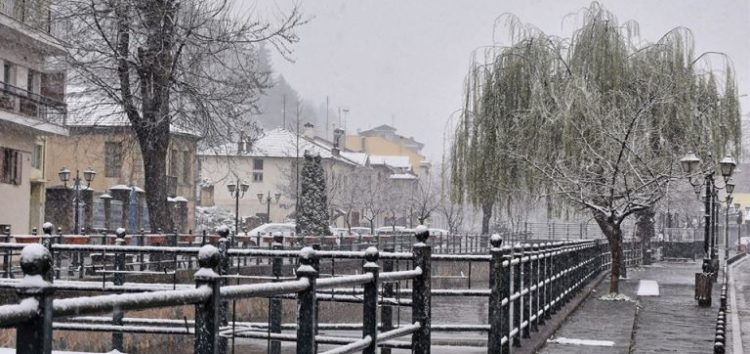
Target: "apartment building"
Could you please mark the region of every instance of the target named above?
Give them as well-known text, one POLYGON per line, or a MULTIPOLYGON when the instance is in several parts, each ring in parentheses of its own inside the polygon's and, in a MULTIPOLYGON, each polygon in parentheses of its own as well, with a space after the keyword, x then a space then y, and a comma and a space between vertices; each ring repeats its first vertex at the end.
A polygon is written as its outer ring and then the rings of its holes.
POLYGON ((43 210, 45 199, 45 158, 48 151, 47 141, 50 136, 67 136, 68 132, 64 125, 67 109, 65 103, 65 69, 55 64, 64 53, 64 49, 52 33, 51 15, 48 1, 30 0, 3 0, 0 4, 0 199, 0 228, 10 227, 15 234, 29 233, 33 227, 40 227, 44 220, 43 210))
POLYGON ((408 158, 411 172, 418 175, 428 173, 431 166, 429 162, 420 152, 424 145, 416 140, 412 137, 405 137, 396 133, 396 128, 388 125, 380 125, 380 126, 367 130, 359 132, 355 135, 347 135, 345 139, 345 148, 350 151, 367 153, 371 155, 394 156, 404 156, 408 158))

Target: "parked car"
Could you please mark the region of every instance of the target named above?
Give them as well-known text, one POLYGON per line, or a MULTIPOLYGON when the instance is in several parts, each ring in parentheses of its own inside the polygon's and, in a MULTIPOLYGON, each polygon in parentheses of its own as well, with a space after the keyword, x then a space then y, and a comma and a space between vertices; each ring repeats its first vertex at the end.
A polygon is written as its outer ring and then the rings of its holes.
POLYGON ((350 230, 353 234, 366 236, 372 234, 371 229, 372 228, 366 227, 351 227, 350 230))
POLYGON ((331 233, 331 235, 339 237, 346 236, 347 236, 351 233, 350 232, 347 228, 344 228, 330 227, 331 233))
POLYGON ((395 234, 399 234, 403 233, 406 228, 405 226, 383 226, 385 227, 380 227, 375 229, 375 234, 378 235, 382 235, 386 234, 390 235, 395 234))
POLYGON ((248 236, 252 237, 263 236, 272 236, 277 232, 281 232, 283 236, 295 236, 296 232, 295 231, 296 225, 293 223, 268 223, 259 226, 253 229, 248 232, 248 236))
POLYGON ((737 251, 740 252, 746 252, 750 251, 750 237, 741 237, 737 245, 737 251))

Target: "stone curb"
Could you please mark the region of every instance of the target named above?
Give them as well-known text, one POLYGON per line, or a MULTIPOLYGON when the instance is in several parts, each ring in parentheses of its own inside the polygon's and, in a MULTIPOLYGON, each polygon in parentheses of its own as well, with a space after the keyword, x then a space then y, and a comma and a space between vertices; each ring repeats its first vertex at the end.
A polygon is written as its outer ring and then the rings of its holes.
POLYGON ((739 316, 737 309, 736 296, 736 292, 733 275, 734 269, 737 266, 745 262, 748 257, 747 256, 732 264, 728 268, 728 277, 729 281, 728 288, 730 305, 729 303, 731 320, 730 332, 732 337, 732 354, 744 354, 741 335, 741 328, 739 316))

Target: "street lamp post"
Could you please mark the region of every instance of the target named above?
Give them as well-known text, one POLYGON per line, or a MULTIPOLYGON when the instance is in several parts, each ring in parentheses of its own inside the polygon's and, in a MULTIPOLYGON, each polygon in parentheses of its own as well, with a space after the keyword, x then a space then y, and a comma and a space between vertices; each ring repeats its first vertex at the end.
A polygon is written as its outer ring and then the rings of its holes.
POLYGON ((249 185, 237 177, 237 182, 227 184, 227 188, 229 192, 235 200, 235 237, 238 233, 239 229, 239 199, 243 197, 249 188, 249 185))
POLYGON ((700 193, 701 184, 705 185, 704 208, 704 255, 702 263, 702 273, 696 274, 696 298, 701 306, 710 306, 712 282, 711 280, 718 270, 718 265, 716 240, 718 216, 716 210, 718 199, 718 193, 719 189, 725 189, 729 197, 735 185, 729 182, 737 163, 731 156, 727 156, 719 162, 721 174, 725 183, 725 187, 718 187, 714 177, 715 173, 714 169, 699 170, 700 160, 691 150, 679 161, 683 170, 688 176, 689 181, 696 191, 696 195, 700 193), (693 174, 703 174, 703 182, 693 180, 693 174))
MULTIPOLYGON (((270 191, 268 191, 264 202, 264 197, 263 193, 258 193, 257 196, 259 201, 261 205, 265 204, 266 206, 266 218, 265 223, 270 223, 270 207, 272 200, 270 191)), ((274 195, 274 202, 277 203, 279 202, 281 195, 281 193, 277 192, 274 195)))
MULTIPOLYGON (((73 181, 75 192, 75 200, 74 223, 74 234, 80 234, 80 217, 79 213, 80 205, 80 194, 82 179, 81 181, 79 170, 76 170, 76 175, 73 181)), ((70 179, 71 171, 64 167, 63 166, 58 173, 60 179, 64 184, 67 188, 67 183, 70 179)), ((88 188, 96 175, 96 172, 89 167, 83 173, 86 184, 86 188, 88 188)))
POLYGON ((729 210, 733 200, 732 194, 735 186, 733 182, 729 180, 726 184, 726 204, 725 217, 724 248, 724 257, 725 261, 729 259, 729 210))

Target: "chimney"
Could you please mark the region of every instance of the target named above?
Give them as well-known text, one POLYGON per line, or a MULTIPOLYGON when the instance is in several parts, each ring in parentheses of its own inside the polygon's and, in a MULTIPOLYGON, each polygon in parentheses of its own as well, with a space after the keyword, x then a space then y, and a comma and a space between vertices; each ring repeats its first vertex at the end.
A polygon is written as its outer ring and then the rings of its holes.
POLYGON ((341 140, 344 135, 344 130, 340 128, 335 128, 333 134, 333 145, 335 148, 339 148, 343 145, 341 140))
POLYGON ((314 139, 314 126, 312 123, 308 122, 304 124, 303 135, 304 137, 312 139, 313 137, 314 139))
POLYGON ((237 144, 237 153, 238 155, 244 153, 246 149, 246 144, 245 140, 244 131, 240 129, 240 133, 239 138, 237 144))
POLYGON ((335 128, 333 134, 333 143, 332 154, 335 156, 340 156, 340 150, 342 147, 341 140, 344 134, 344 130, 340 128, 335 128))

